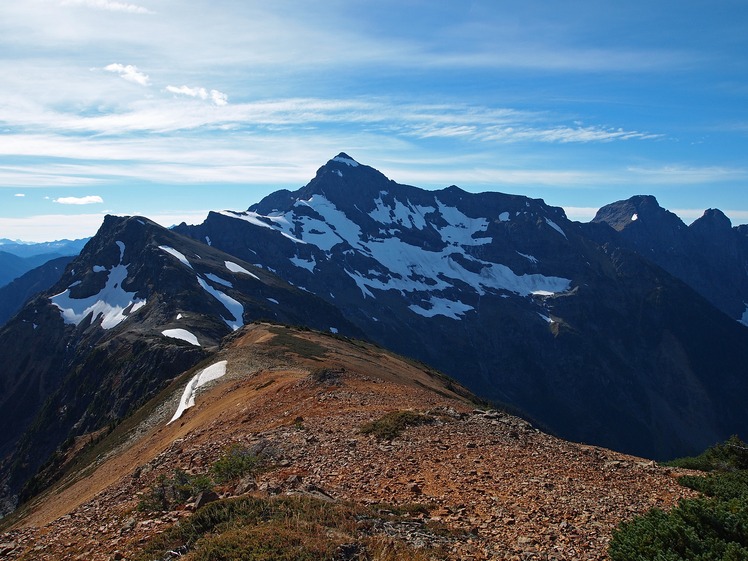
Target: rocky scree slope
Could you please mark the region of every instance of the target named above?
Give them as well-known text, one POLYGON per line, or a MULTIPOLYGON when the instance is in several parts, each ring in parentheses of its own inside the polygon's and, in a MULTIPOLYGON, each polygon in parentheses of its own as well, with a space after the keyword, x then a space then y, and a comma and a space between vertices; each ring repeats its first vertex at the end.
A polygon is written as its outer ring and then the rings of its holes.
POLYGON ((53 474, 61 444, 69 444, 75 436, 113 425, 174 377, 212 353, 222 338, 251 320, 262 319, 334 330, 353 335, 360 333, 334 307, 243 261, 165 229, 144 218, 109 217, 53 288, 33 298, 0 332, 0 421, 4 429, 0 435, 0 480, 4 512, 11 510, 20 494, 22 500, 46 485, 45 477, 30 479, 45 461, 51 461, 53 474))
POLYGON ((590 234, 590 228, 568 220, 562 210, 530 198, 494 193, 470 194, 454 186, 434 192, 403 185, 341 153, 321 167, 310 183, 295 192, 280 190, 242 212, 212 212, 201 226, 180 225, 175 230, 271 271, 335 305, 371 340, 406 355, 422 360, 458 379, 481 397, 511 405, 562 436, 659 459, 693 453, 748 426, 748 412, 737 397, 748 390, 743 368, 748 358, 748 330, 725 316, 684 283, 615 239, 613 229, 596 223, 592 228, 612 233, 609 240, 590 234))
POLYGON ((266 471, 216 487, 221 497, 248 496, 263 498, 298 496, 328 502, 350 501, 367 505, 420 505, 410 520, 377 527, 383 539, 434 548, 438 559, 602 560, 614 525, 654 506, 667 508, 691 492, 676 484, 677 471, 659 467, 653 462, 599 448, 562 441, 541 432, 523 420, 499 411, 477 408, 463 388, 435 372, 372 345, 310 331, 260 324, 246 326, 229 337, 219 353, 187 372, 137 414, 138 421, 126 421, 87 452, 93 465, 81 464, 61 482, 23 507, 12 528, 0 537, 6 560, 85 559, 89 561, 134 560, 155 536, 192 515, 194 498, 163 512, 137 510, 137 505, 160 476, 170 477, 177 468, 194 475, 209 475, 211 467, 233 444, 262 452, 269 461, 266 471), (389 413, 405 411, 425 416, 429 422, 410 427, 390 440, 364 434, 361 428, 389 413), (224 375, 197 389, 194 402, 175 422, 169 422, 192 379, 218 364, 225 364, 224 375))

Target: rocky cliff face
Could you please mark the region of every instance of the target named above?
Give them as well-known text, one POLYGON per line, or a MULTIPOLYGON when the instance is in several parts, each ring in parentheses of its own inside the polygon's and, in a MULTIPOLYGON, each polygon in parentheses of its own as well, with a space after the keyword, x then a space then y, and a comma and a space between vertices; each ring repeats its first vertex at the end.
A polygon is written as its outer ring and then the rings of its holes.
POLYGON ((470 194, 454 186, 435 192, 399 184, 342 153, 319 169, 313 181, 296 192, 279 191, 243 212, 211 213, 202 226, 180 226, 176 230, 267 269, 335 305, 373 341, 431 364, 455 377, 483 397, 510 404, 566 438, 590 442, 657 458, 695 452, 744 426, 748 419, 732 393, 745 384, 741 371, 747 355, 748 332, 644 254, 656 252, 651 239, 664 240, 675 256, 688 249, 678 231, 689 229, 648 196, 600 212, 613 227, 601 222, 586 226, 568 221, 562 210, 525 197, 491 193, 470 194), (630 233, 632 243, 618 241, 630 233))

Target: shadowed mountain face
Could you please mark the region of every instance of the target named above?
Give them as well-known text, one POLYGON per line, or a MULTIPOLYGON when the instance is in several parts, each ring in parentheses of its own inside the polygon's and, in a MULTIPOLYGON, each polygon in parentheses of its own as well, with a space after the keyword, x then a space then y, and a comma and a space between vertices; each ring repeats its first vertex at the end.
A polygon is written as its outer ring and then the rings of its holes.
POLYGON ((612 228, 604 224, 581 225, 567 220, 562 210, 529 198, 495 193, 470 194, 454 187, 432 192, 397 183, 342 153, 319 169, 315 178, 298 192, 278 191, 243 212, 212 213, 201 226, 180 226, 176 230, 271 271, 335 305, 373 341, 435 366, 460 380, 482 397, 510 404, 564 437, 658 458, 695 452, 745 427, 748 416, 736 396, 748 383, 742 374, 748 355, 748 330, 715 309, 701 296, 645 256, 644 245, 635 246, 619 241, 632 224, 647 224, 653 212, 663 224, 671 247, 678 247, 678 219, 645 196, 633 206, 608 213, 612 228))
POLYGON ((11 504, 24 483, 65 439, 117 422, 175 376, 211 354, 222 338, 248 322, 262 319, 354 335, 360 334, 335 308, 308 293, 292 287, 269 272, 167 230, 146 219, 107 217, 97 236, 92 239, 77 258, 70 263, 56 286, 30 300, 0 332, 0 416, 4 430, 0 436, 1 480, 5 486, 4 497, 11 504))
POLYGON ((660 207, 653 196, 636 196, 624 201, 613 203, 600 209, 589 228, 590 235, 600 241, 611 241, 620 246, 632 250, 661 267, 693 288, 718 308, 734 319, 748 325, 748 227, 742 226, 732 228, 730 220, 718 209, 707 209, 703 216, 687 226, 674 214, 660 207), (615 235, 595 226, 608 225, 615 231, 615 235))

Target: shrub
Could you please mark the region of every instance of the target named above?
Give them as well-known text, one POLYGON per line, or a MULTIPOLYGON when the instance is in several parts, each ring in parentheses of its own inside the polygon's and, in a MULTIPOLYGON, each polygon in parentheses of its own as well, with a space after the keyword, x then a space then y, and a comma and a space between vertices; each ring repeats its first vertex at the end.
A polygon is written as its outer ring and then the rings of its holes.
POLYGON ((395 411, 385 415, 381 418, 375 421, 365 424, 361 429, 362 434, 373 434, 378 440, 391 440, 401 435, 406 428, 413 426, 417 426, 434 422, 434 417, 427 415, 411 411, 395 411))
POLYGON ((609 551, 611 561, 739 561, 748 559, 748 504, 737 500, 727 501, 701 498, 681 501, 669 514, 658 509, 653 509, 645 515, 623 524, 614 532, 609 551))
POLYGON ((740 439, 737 435, 733 435, 726 442, 718 444, 708 449, 699 456, 680 458, 667 463, 672 466, 703 471, 719 471, 748 470, 748 445, 740 439))
MULTIPOLYGON (((385 523, 396 523, 401 520, 411 524, 416 522, 406 516, 381 514, 381 509, 344 503, 332 503, 308 497, 282 497, 272 498, 243 497, 213 502, 158 536, 154 536, 135 559, 141 561, 164 558, 171 551, 189 552, 189 558, 196 561, 289 561, 293 560, 312 561, 327 559, 375 559, 383 561, 424 561, 439 556, 440 551, 425 547, 417 550, 401 540, 382 535, 377 529, 383 527, 385 523)), ((430 532, 427 527, 423 525, 423 532, 430 532)))
POLYGON ((211 469, 215 482, 219 484, 225 483, 257 472, 263 465, 263 459, 248 448, 239 444, 233 444, 224 455, 215 462, 211 469))
POLYGON ((162 511, 169 510, 175 506, 185 502, 191 498, 197 496, 200 492, 212 489, 212 482, 208 477, 203 475, 193 476, 180 469, 175 469, 171 478, 162 473, 145 496, 141 499, 138 505, 138 510, 145 511, 162 511))
POLYGON ((707 496, 695 499, 683 500, 668 513, 657 509, 620 526, 614 533, 610 544, 609 553, 611 561, 739 561, 748 559, 748 475, 744 443, 734 436, 725 443, 712 447, 699 456, 673 461, 671 465, 711 471, 708 476, 685 476, 678 478, 681 484, 701 492, 707 496))

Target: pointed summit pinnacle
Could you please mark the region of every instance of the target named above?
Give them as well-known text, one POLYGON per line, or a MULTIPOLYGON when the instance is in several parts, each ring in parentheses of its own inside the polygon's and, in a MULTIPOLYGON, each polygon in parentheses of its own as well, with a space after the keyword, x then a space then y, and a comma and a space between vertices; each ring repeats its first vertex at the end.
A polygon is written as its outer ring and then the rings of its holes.
POLYGON ((330 162, 335 162, 345 164, 352 167, 356 167, 360 165, 359 163, 345 153, 341 151, 337 156, 333 158, 330 162))

